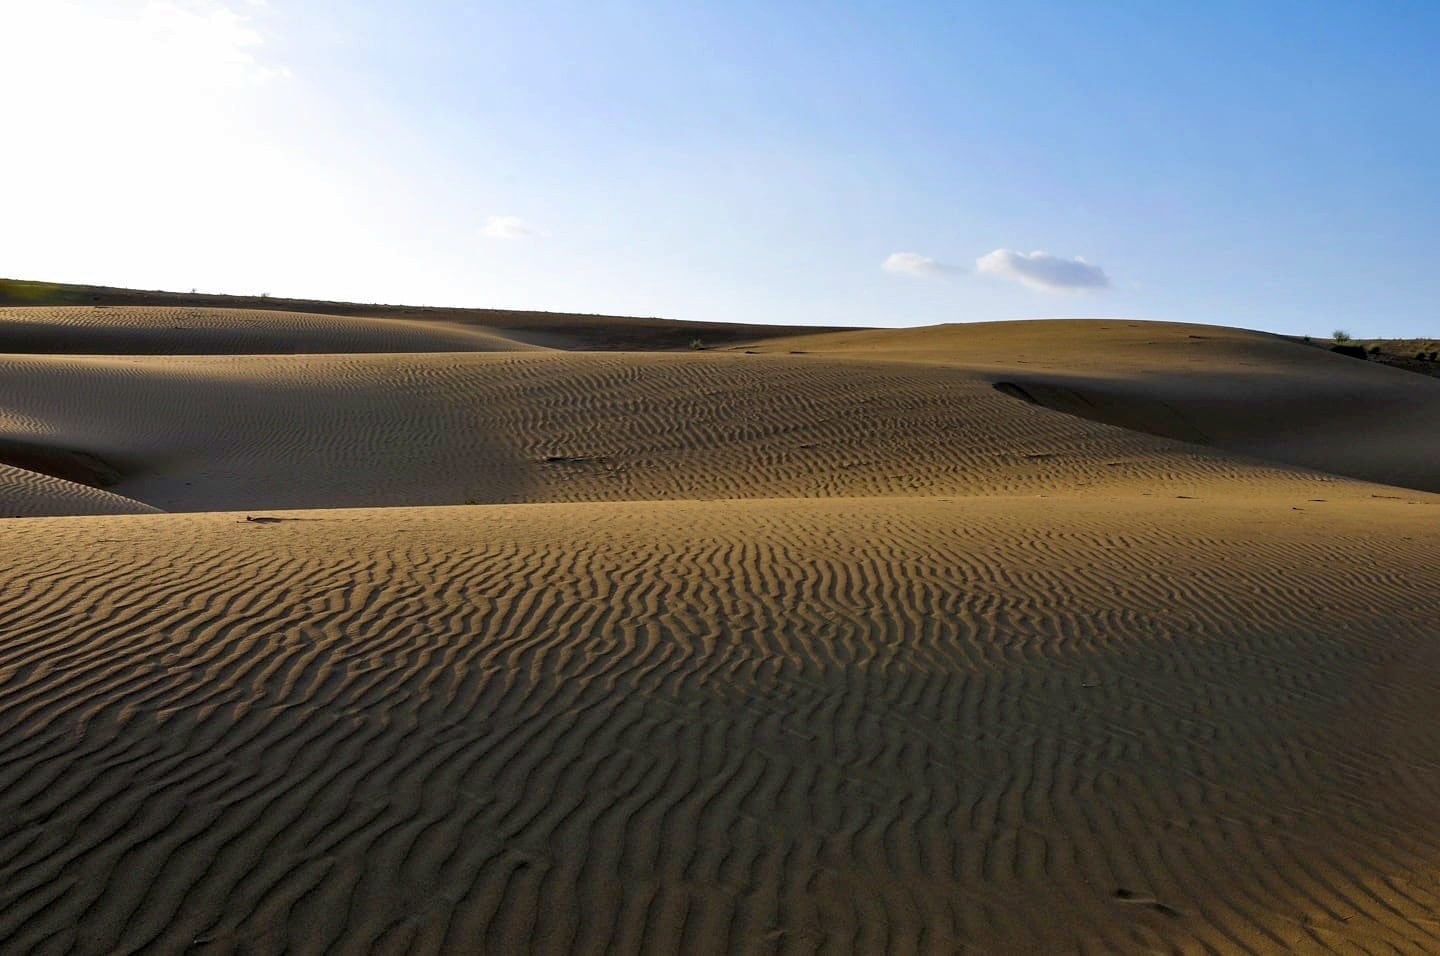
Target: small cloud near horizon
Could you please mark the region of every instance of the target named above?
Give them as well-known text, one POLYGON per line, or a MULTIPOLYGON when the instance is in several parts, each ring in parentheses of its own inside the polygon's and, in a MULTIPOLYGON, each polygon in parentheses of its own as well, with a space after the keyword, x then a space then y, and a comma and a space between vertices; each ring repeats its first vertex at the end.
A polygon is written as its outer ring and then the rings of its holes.
POLYGON ((933 258, 912 252, 896 252, 889 255, 881 265, 882 270, 890 273, 922 278, 942 278, 960 271, 959 267, 940 262, 933 258))
POLYGON ((541 234, 517 216, 502 215, 487 217, 481 232, 487 237, 497 239, 517 239, 537 236, 541 234))
POLYGON ((995 250, 976 260, 977 272, 1019 282, 1033 289, 1055 293, 1063 293, 1108 288, 1111 280, 1100 267, 1089 263, 1084 258, 1065 259, 1040 251, 1025 253, 1001 248, 995 250))

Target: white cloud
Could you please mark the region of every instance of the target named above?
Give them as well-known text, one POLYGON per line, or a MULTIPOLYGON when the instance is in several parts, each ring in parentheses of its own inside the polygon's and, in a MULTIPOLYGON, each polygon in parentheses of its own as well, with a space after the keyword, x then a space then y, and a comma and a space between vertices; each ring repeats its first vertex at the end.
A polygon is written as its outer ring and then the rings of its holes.
POLYGON ((1086 262, 1083 258, 1065 259, 1040 251, 1024 253, 1006 249, 997 249, 976 260, 977 272, 1019 282, 1033 289, 1050 292, 1066 292, 1105 288, 1110 285, 1110 279, 1100 267, 1086 262))
POLYGON ((538 236, 538 232, 518 217, 505 215, 487 217, 482 232, 486 237, 497 239, 517 239, 538 236))
POLYGON ((895 252, 888 256, 881 265, 882 270, 892 273, 922 278, 941 278, 959 271, 957 267, 939 262, 934 258, 911 252, 895 252))

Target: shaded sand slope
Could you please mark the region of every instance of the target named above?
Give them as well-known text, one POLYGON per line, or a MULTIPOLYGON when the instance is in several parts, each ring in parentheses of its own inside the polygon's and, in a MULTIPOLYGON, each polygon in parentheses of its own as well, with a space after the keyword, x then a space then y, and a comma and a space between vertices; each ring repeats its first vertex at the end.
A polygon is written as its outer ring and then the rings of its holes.
POLYGON ((436 322, 323 315, 267 310, 143 307, 35 307, 0 309, 0 353, 96 354, 101 355, 161 354, 165 355, 496 351, 522 351, 536 348, 493 332, 436 322))
POLYGON ((919 329, 846 332, 780 340, 757 347, 764 350, 802 349, 824 355, 941 364, 985 376, 1046 407, 1131 429, 1364 479, 1440 492, 1440 458, 1433 453, 1435 423, 1440 420, 1440 382, 1377 364, 1347 358, 1268 334, 1209 326, 1105 320, 1050 320, 956 325, 919 329))
POLYGON ((0 950, 504 952, 1422 952, 1440 949, 1440 837, 1433 802, 1440 780, 1437 498, 1404 505, 1339 482, 1325 503, 1260 493, 1182 501, 1139 497, 598 504, 296 513, 269 525, 230 515, 41 519, 6 524, 0 617, 0 950))
POLYGON ((1296 473, 1030 406, 995 391, 986 376, 940 367, 732 353, 667 355, 538 353, 518 355, 457 354, 188 357, 9 356, 1 358, 6 384, 0 399, 0 462, 7 440, 79 452, 111 464, 119 477, 108 488, 167 511, 549 501, 842 496, 911 494, 1080 493, 1142 485, 1159 493, 1188 493, 1207 484, 1290 480, 1296 473))

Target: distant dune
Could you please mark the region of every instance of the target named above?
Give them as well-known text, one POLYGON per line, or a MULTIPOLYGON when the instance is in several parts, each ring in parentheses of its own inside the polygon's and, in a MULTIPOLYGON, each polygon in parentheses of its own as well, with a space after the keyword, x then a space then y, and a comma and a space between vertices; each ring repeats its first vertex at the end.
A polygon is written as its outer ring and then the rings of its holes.
POLYGON ((224 309, 111 307, 33 308, 0 309, 0 353, 38 353, 120 355, 207 355, 351 353, 397 353, 475 351, 524 351, 535 347, 487 330, 443 323, 397 319, 342 317, 314 313, 224 309))
POLYGON ((1439 734, 1440 460, 1431 453, 1440 382, 1265 335, 1216 327, 1092 320, 807 332, 616 318, 367 308, 277 301, 263 310, 71 288, 0 312, 0 516, 0 605, 0 951, 748 952, 1426 952, 1440 950, 1439 734))

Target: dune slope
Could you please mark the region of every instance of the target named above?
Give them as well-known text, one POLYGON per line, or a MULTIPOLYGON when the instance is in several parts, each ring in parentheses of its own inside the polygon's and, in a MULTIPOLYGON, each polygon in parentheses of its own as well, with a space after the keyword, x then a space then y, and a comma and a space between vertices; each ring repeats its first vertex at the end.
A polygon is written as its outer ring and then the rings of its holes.
POLYGON ((4 463, 5 447, 0 443, 0 518, 76 515, 135 514, 153 513, 158 509, 90 485, 64 479, 45 473, 4 463))
POLYGON ((1430 727, 1440 676, 1434 633, 1436 507, 1364 496, 1295 508, 1290 499, 921 499, 564 505, 291 513, 270 524, 222 515, 30 520, 7 530, 8 583, 0 603, 0 873, 0 948, 100 951, 160 949, 455 951, 1264 951, 1434 949, 1440 740, 1430 727))

